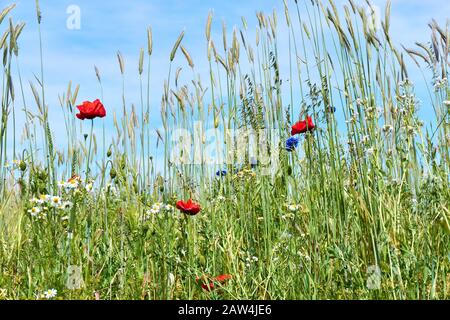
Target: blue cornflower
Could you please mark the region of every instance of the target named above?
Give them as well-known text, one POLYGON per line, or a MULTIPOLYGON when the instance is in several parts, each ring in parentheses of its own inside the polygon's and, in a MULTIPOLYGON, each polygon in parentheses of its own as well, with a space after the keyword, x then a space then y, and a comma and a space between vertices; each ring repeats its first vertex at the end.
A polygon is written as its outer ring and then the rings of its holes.
POLYGON ((286 150, 290 152, 294 151, 298 146, 299 144, 299 139, 295 137, 290 137, 286 142, 286 150))
POLYGON ((220 170, 216 172, 216 176, 223 177, 221 176, 225 176, 227 175, 227 171, 225 170, 220 170))
POLYGON ((331 113, 335 113, 336 111, 336 107, 332 106, 329 106, 328 108, 328 112, 331 113))

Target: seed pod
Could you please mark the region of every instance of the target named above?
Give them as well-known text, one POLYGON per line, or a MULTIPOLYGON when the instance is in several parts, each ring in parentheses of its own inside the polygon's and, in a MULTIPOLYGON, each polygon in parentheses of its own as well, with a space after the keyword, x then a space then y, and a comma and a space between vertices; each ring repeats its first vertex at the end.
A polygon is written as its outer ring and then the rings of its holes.
POLYGON ((27 167, 26 163, 22 160, 23 161, 20 161, 19 167, 22 172, 23 172, 25 171, 27 167))
POLYGON ((113 168, 111 168, 110 173, 110 175, 111 179, 115 179, 117 175, 117 173, 115 169, 113 168))

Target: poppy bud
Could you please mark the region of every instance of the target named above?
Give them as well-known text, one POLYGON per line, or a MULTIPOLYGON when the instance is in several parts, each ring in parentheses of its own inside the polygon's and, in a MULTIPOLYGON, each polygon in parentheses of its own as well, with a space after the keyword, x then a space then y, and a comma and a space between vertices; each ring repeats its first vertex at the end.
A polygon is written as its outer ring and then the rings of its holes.
POLYGON ((110 147, 107 152, 107 156, 108 158, 111 157, 112 153, 112 151, 110 147))
POLYGON ((115 178, 117 174, 116 170, 113 168, 111 168, 110 173, 110 175, 111 179, 115 179, 115 178))
POLYGON ((25 171, 27 167, 26 163, 22 160, 19 165, 20 170, 23 172, 25 171))

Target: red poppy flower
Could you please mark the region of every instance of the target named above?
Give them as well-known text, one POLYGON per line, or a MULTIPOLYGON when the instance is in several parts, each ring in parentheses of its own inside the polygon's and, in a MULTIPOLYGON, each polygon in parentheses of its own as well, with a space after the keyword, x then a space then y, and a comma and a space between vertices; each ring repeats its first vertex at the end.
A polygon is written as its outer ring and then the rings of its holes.
POLYGON ((86 101, 81 105, 77 106, 78 109, 80 113, 76 114, 76 117, 81 120, 89 119, 90 120, 98 117, 102 118, 106 116, 106 110, 104 106, 100 101, 99 99, 98 99, 93 102, 86 101))
POLYGON ((306 120, 297 122, 292 128, 291 134, 294 135, 301 133, 305 133, 309 131, 312 131, 315 127, 315 126, 311 117, 309 116, 307 116, 306 120))
POLYGON ((79 182, 81 181, 81 177, 77 175, 73 175, 67 182, 71 183, 75 182, 79 182))
POLYGON ((190 199, 186 202, 181 200, 182 201, 178 201, 176 205, 177 209, 178 209, 184 213, 190 215, 195 215, 199 213, 201 209, 200 205, 194 202, 190 199))
POLYGON ((200 278, 198 277, 197 276, 196 281, 198 284, 201 283, 201 286, 204 290, 209 291, 216 289, 215 284, 218 284, 223 285, 229 280, 233 277, 232 276, 228 274, 224 274, 211 279, 208 279, 209 283, 204 283, 205 278, 204 277, 200 278))

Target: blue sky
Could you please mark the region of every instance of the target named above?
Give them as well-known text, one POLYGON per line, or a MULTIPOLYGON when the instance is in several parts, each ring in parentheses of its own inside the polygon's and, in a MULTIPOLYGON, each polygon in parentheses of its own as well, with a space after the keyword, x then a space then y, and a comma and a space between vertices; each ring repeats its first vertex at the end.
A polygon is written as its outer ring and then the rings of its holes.
MULTIPOLYGON (((117 0, 103 1, 81 0, 40 0, 43 18, 42 27, 47 101, 49 105, 52 127, 58 144, 64 136, 57 133, 64 128, 59 108, 58 95, 64 93, 69 81, 81 85, 79 101, 96 99, 100 94, 94 71, 94 65, 98 66, 101 72, 105 91, 104 103, 109 111, 121 108, 121 79, 116 54, 119 49, 123 54, 126 62, 126 96, 128 105, 134 104, 139 107, 139 86, 137 70, 139 49, 146 46, 146 26, 152 26, 154 38, 154 52, 152 60, 152 118, 159 118, 160 99, 164 79, 167 75, 169 62, 168 58, 174 42, 183 29, 186 33, 183 43, 193 57, 197 72, 206 80, 207 76, 206 42, 204 32, 207 15, 211 9, 214 13, 213 38, 221 39, 222 28, 221 21, 225 19, 229 33, 235 25, 241 28, 241 16, 246 16, 249 27, 249 32, 254 31, 256 24, 255 12, 260 10, 267 13, 276 8, 280 20, 284 26, 283 1, 279 0, 204 1, 198 0, 117 0), (81 30, 70 30, 65 26, 69 15, 65 12, 70 5, 77 5, 81 10, 81 30)), ((450 2, 446 0, 392 0, 392 35, 395 41, 411 48, 416 41, 426 42, 429 38, 427 24, 433 17, 443 25, 450 9, 450 2)), ((27 23, 20 40, 20 62, 25 84, 34 78, 33 74, 39 74, 39 53, 36 17, 34 1, 26 0, 16 0, 17 7, 12 15, 15 21, 23 21, 27 23)), ((415 67, 411 67, 411 77, 418 87, 419 95, 424 93, 423 81, 415 67)), ((176 60, 187 72, 187 66, 180 53, 176 60)), ((384 10, 385 0, 377 0, 372 2, 384 10)), ((31 93, 27 86, 27 104, 33 105, 31 93)), ((347 1, 336 0, 338 8, 347 1)), ((14 1, 2 1, 2 8, 14 1)), ((354 0, 358 3, 365 4, 364 0, 354 0)), ((281 46, 288 41, 280 39, 281 46)))

